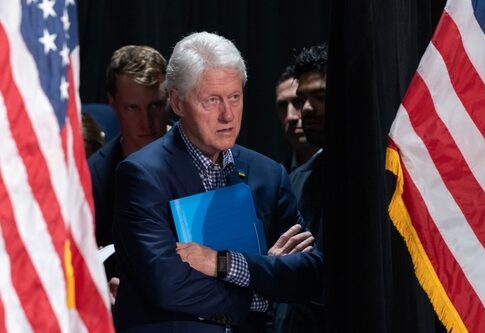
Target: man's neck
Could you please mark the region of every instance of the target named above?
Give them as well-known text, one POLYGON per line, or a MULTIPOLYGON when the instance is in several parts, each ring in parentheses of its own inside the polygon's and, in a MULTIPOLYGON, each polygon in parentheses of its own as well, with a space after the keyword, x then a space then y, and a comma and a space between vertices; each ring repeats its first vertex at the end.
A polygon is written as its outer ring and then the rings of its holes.
POLYGON ((189 140, 191 144, 195 146, 202 154, 203 155, 217 165, 221 165, 222 163, 222 152, 209 153, 204 149, 200 147, 201 145, 191 134, 183 125, 183 121, 180 121, 179 125, 187 139, 189 140))

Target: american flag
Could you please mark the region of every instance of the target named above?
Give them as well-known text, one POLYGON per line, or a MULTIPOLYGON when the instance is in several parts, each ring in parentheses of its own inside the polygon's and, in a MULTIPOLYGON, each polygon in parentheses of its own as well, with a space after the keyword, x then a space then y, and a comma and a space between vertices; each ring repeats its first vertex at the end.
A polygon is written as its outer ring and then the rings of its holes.
POLYGON ((80 129, 79 72, 79 54, 76 7, 73 0, 6 0, 0 2, 0 332, 113 332, 105 273, 98 258, 94 236, 93 207, 89 176, 80 129))
POLYGON ((484 332, 485 326, 485 101, 485 0, 449 0, 432 39, 422 59, 399 109, 391 129, 387 160, 387 168, 397 175, 397 186, 389 210, 393 222, 406 241, 414 263, 417 277, 428 295, 439 317, 448 329, 459 332, 484 332))

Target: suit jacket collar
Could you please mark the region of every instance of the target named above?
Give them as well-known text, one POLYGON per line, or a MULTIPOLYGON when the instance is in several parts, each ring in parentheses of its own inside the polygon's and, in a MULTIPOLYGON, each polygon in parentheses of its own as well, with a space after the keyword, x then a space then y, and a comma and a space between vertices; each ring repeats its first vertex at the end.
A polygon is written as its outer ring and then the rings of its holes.
POLYGON ((100 148, 99 153, 103 158, 108 157, 114 157, 113 153, 114 151, 121 152, 121 145, 120 138, 121 140, 121 135, 119 135, 109 141, 100 148))
POLYGON ((93 155, 89 158, 90 162, 92 159, 92 168, 97 175, 91 175, 92 177, 96 176, 99 183, 104 186, 105 182, 113 178, 114 171, 118 163, 123 159, 120 140, 120 134, 114 138, 101 147, 100 150, 93 155))
MULTIPOLYGON (((178 129, 179 124, 177 122, 168 133, 163 138, 163 148, 173 156, 167 161, 171 166, 175 176, 188 194, 204 192, 205 190, 202 181, 182 139, 178 129)), ((242 182, 247 183, 247 180, 249 172, 249 165, 244 161, 240 159, 240 149, 238 144, 231 148, 235 164, 235 169, 228 177, 228 185, 233 185, 242 182)))
POLYGON ((203 192, 205 191, 200 177, 183 141, 178 128, 179 124, 177 122, 166 135, 162 139, 163 148, 172 155, 167 161, 171 168, 174 174, 173 176, 177 178, 179 184, 181 184, 187 195, 197 193, 203 192))
POLYGON ((292 171, 294 172, 311 172, 322 164, 323 156, 323 149, 320 148, 311 158, 299 167, 296 169, 292 171))

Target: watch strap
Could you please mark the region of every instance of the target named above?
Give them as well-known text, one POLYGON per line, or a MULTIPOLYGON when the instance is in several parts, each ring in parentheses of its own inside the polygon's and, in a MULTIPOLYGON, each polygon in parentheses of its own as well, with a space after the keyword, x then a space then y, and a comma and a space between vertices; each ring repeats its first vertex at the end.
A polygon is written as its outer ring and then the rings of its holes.
POLYGON ((228 251, 226 250, 224 251, 218 251, 217 254, 217 277, 221 279, 224 279, 227 275, 229 270, 228 263, 228 251))

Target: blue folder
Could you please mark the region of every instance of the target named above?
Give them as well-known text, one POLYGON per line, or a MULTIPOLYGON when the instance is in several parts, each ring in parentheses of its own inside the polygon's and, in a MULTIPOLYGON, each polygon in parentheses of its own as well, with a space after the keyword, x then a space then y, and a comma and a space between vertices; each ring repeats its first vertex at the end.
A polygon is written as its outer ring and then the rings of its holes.
POLYGON ((171 208, 177 234, 180 242, 195 242, 209 247, 216 250, 231 250, 250 253, 265 254, 267 250, 264 229, 262 223, 257 217, 252 195, 249 187, 243 183, 169 201, 171 208))

